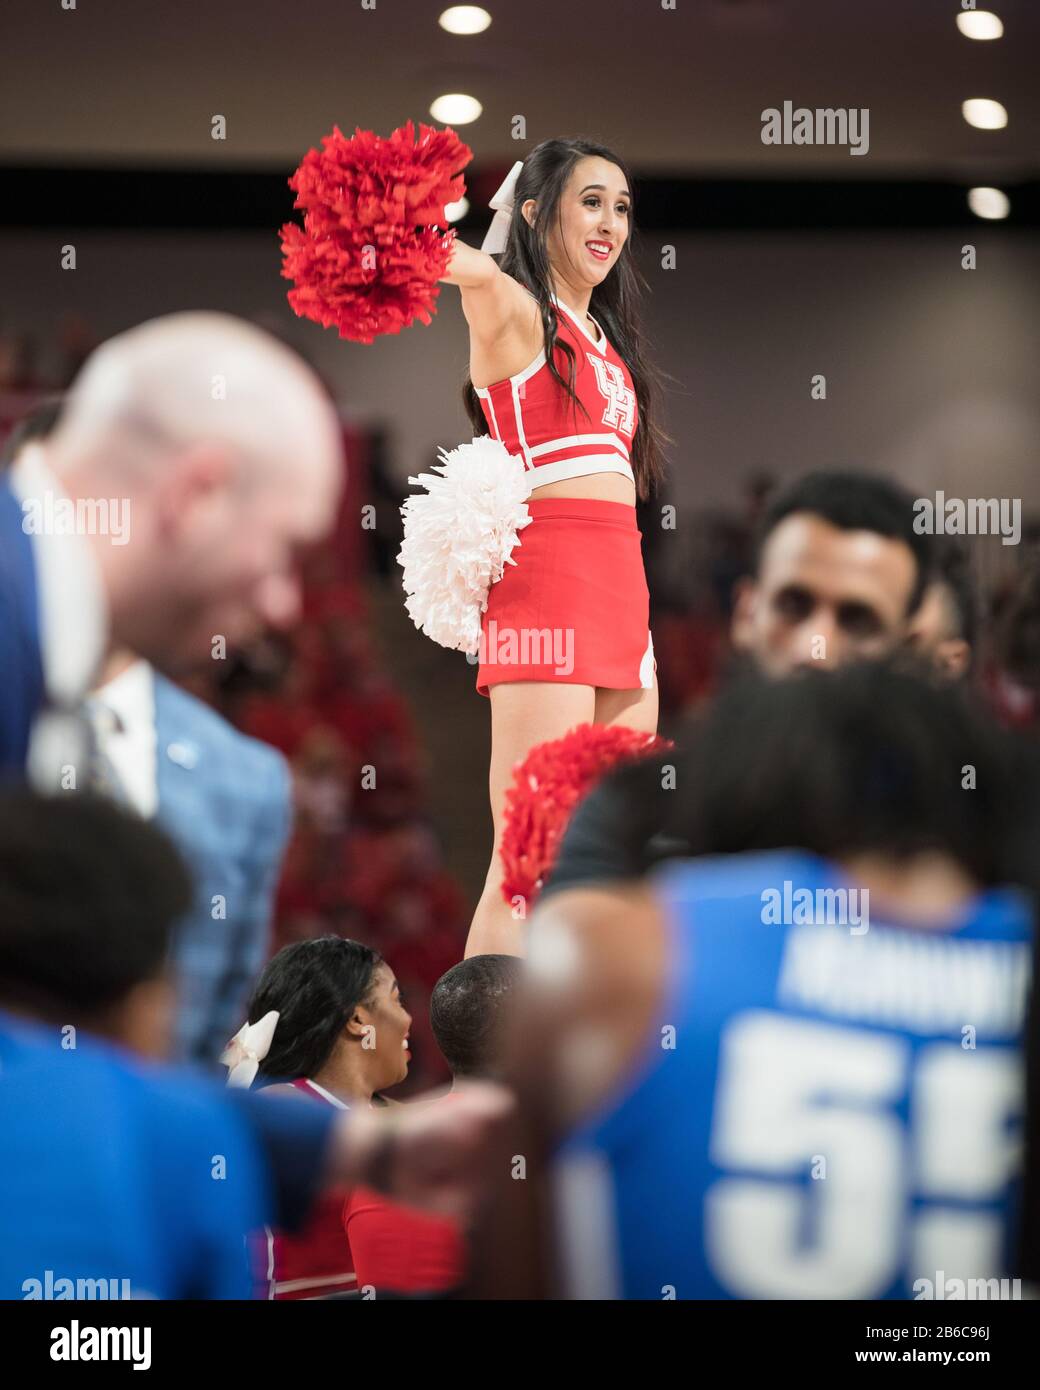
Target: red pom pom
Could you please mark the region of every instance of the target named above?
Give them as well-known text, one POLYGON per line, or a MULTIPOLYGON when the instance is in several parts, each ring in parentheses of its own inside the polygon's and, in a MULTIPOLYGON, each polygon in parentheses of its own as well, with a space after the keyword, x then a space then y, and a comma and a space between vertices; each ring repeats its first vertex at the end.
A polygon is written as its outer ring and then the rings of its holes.
POLYGON ((512 784, 506 793, 505 826, 500 850, 504 871, 501 893, 508 904, 518 897, 533 905, 553 866, 572 813, 581 799, 616 765, 668 750, 675 745, 669 740, 621 726, 580 725, 561 738, 537 745, 514 769, 512 784))
POLYGON ((420 124, 418 142, 411 121, 385 139, 359 128, 349 140, 336 128, 322 140, 323 151, 311 149, 288 182, 298 195, 293 206, 304 209, 304 229, 291 222, 282 226, 283 277, 295 283, 287 298, 297 314, 338 329, 340 337, 370 344, 376 335, 397 333, 418 319, 429 325, 440 290, 437 282, 447 269, 456 235, 454 229, 443 230, 446 204, 462 198, 466 187, 461 172, 474 156, 451 128, 440 130, 420 124))

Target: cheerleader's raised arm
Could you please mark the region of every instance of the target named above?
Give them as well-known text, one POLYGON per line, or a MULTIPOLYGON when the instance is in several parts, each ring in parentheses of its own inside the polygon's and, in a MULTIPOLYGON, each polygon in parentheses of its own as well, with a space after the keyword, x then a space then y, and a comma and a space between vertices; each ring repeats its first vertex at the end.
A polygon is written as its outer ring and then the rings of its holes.
POLYGON ((456 240, 448 270, 441 280, 460 287, 462 309, 470 331, 470 371, 478 379, 494 379, 501 375, 507 376, 515 362, 524 365, 538 350, 541 327, 535 299, 513 277, 502 270, 489 253, 456 240))
POLYGON ((498 277, 505 278, 491 255, 456 239, 453 243, 452 254, 446 273, 439 277, 442 282, 459 286, 465 290, 489 288, 498 277))

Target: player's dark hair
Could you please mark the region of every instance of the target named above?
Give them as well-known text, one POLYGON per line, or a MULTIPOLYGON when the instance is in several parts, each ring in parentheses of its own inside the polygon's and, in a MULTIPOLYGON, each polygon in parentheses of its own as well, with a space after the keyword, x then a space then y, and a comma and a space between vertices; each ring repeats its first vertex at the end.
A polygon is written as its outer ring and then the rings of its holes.
POLYGON ((290 1080, 314 1076, 328 1061, 337 1039, 356 1008, 369 1000, 376 972, 383 958, 368 946, 347 938, 328 935, 287 945, 266 965, 249 1004, 248 1019, 253 1024, 273 1009, 280 1015, 268 1055, 260 1064, 259 1074, 269 1080, 290 1080))
POLYGON ((859 472, 821 472, 809 472, 781 490, 768 505, 759 528, 754 551, 753 568, 757 572, 765 542, 782 521, 799 512, 813 515, 842 530, 870 532, 906 544, 915 561, 916 575, 907 610, 911 614, 919 605, 931 576, 933 559, 933 537, 914 531, 914 503, 910 495, 897 485, 884 478, 859 472))
POLYGON ((931 850, 945 852, 981 884, 1019 883, 1034 891, 1035 789, 1008 737, 976 711, 960 687, 938 685, 881 663, 862 663, 831 672, 809 671, 781 682, 752 677, 737 682, 715 703, 678 776, 675 797, 666 832, 675 835, 687 854, 720 854, 798 847, 833 860, 867 851, 900 858, 931 850))
POLYGON ((499 1068, 505 1018, 510 999, 521 977, 522 963, 517 957, 501 954, 486 954, 469 957, 448 970, 437 982, 430 997, 430 1022, 437 1043, 454 1076, 494 1076, 499 1068))
MULTIPOLYGON (((576 419, 575 354, 567 341, 559 339, 550 295, 552 288, 547 240, 549 228, 560 223, 560 199, 576 162, 585 157, 598 156, 620 168, 632 197, 628 235, 610 275, 592 291, 589 309, 630 371, 636 395, 639 420, 633 441, 632 464, 639 499, 645 500, 664 475, 664 446, 672 441, 659 423, 662 374, 650 358, 639 315, 640 293, 649 286, 636 265, 633 250, 635 191, 627 165, 608 146, 583 138, 553 138, 540 143, 524 160, 516 185, 507 245, 498 266, 527 288, 539 301, 544 332, 545 354, 550 373, 571 400, 576 419), (527 199, 537 199, 539 213, 532 228, 520 210, 527 199), (554 359, 557 344, 568 360, 567 379, 561 374, 554 359)), ((487 426, 467 369, 462 399, 476 434, 486 433, 487 426)))
POLYGON ((76 792, 48 798, 19 788, 0 794, 0 1003, 44 1018, 89 1023, 139 985, 162 974, 174 925, 192 904, 192 883, 187 868, 171 842, 155 826, 102 799, 76 792))
POLYGON ((64 405, 64 396, 53 395, 41 399, 15 426, 7 438, 0 454, 0 472, 5 471, 13 464, 22 448, 30 442, 48 438, 57 427, 64 405))

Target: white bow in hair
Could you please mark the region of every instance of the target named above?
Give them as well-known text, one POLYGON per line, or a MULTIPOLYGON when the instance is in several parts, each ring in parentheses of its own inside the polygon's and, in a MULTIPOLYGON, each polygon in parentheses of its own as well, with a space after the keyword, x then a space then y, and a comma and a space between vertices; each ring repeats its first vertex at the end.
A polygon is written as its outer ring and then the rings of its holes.
POLYGON ((226 1084, 231 1087, 249 1088, 255 1078, 261 1061, 268 1055, 279 1017, 279 1012, 271 1010, 253 1025, 246 1023, 229 1043, 220 1058, 221 1063, 230 1068, 226 1084))
POLYGON ((515 186, 524 162, 518 160, 513 165, 508 175, 487 205, 494 210, 495 214, 480 248, 488 254, 500 254, 506 247, 514 202, 515 186))

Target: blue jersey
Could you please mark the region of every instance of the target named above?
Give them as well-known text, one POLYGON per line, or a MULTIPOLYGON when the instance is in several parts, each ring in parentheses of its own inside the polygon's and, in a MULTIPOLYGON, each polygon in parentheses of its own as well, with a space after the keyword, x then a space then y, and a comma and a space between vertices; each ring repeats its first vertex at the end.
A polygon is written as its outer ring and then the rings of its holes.
POLYGON ((214 1083, 142 1064, 82 1035, 74 1048, 62 1050, 59 1031, 20 1025, 0 1014, 0 1299, 137 1298, 249 1298, 255 1290, 245 1233, 262 1225, 270 1210, 269 1183, 263 1155, 246 1119, 214 1083))
POLYGON ((1024 897, 1009 889, 976 896, 949 932, 882 921, 833 866, 811 856, 785 852, 666 864, 649 880, 667 921, 670 970, 654 1033, 625 1083, 557 1152, 554 1173, 565 1285, 573 1297, 847 1299, 1010 1296, 1007 1287, 966 1283, 1003 1279, 1009 1269, 1022 1098, 1020 1042, 1029 979, 1031 919, 1024 897))

